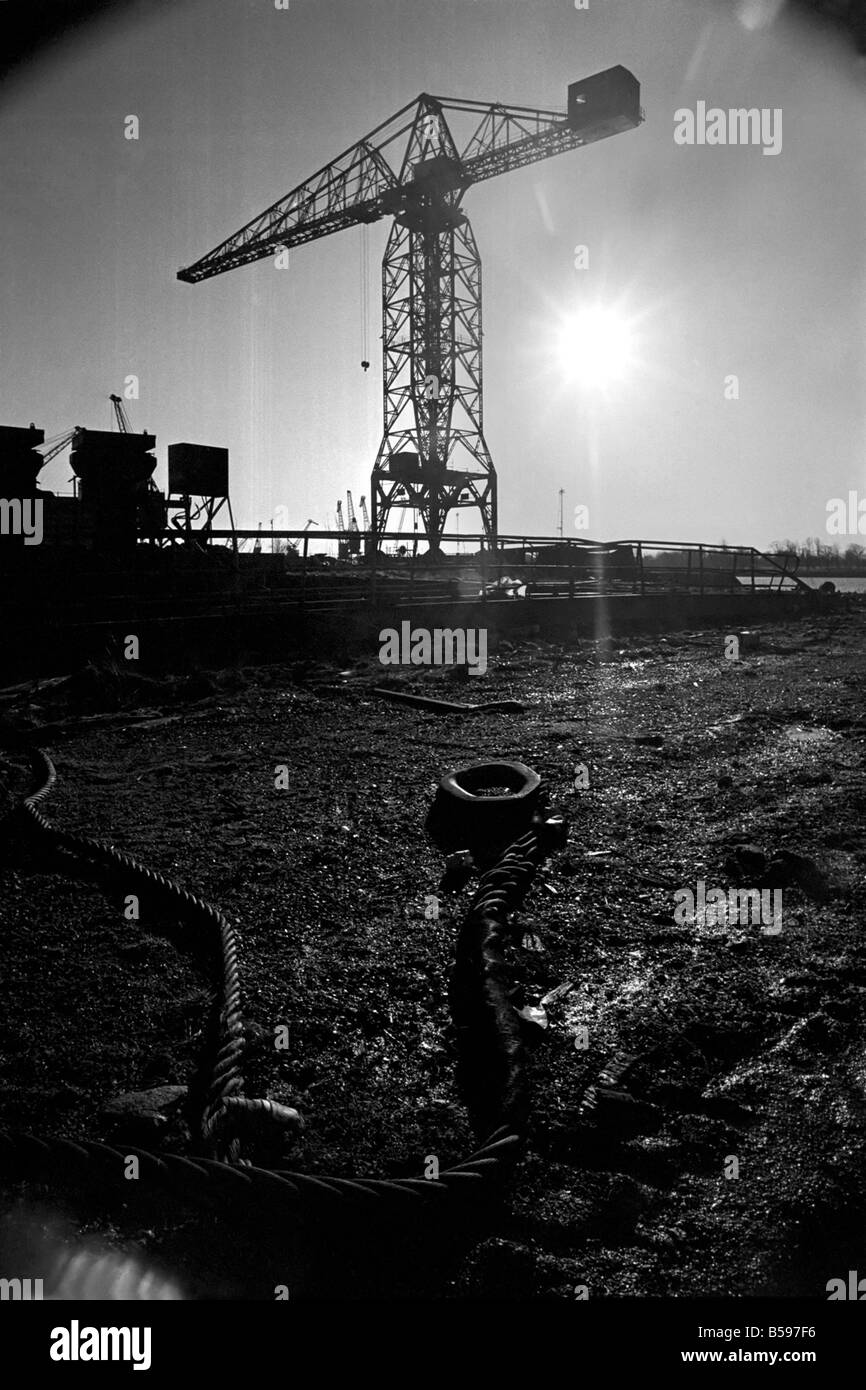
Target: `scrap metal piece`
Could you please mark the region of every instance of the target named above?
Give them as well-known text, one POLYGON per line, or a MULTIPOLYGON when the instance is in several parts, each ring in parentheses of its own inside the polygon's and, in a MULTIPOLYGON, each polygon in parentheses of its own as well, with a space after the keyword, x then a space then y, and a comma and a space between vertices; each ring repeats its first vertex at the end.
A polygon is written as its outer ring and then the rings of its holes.
POLYGON ((374 687, 372 693, 386 699, 441 713, 525 713, 525 706, 518 701, 510 700, 493 701, 478 703, 464 703, 445 700, 382 687, 374 687))
POLYGON ((446 868, 439 885, 441 892, 460 892, 470 880, 476 869, 471 852, 467 849, 462 849, 448 855, 446 859, 446 868))

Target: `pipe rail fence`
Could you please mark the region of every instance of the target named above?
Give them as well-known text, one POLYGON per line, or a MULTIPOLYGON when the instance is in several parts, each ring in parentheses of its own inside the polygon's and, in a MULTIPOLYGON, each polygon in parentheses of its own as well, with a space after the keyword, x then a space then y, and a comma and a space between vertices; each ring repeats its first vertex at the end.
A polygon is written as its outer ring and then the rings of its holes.
POLYGON ((386 532, 374 552, 367 533, 355 532, 355 554, 348 554, 347 532, 255 531, 212 531, 209 545, 166 549, 156 544, 136 546, 129 556, 106 556, 82 551, 75 562, 25 553, 23 569, 17 572, 16 592, 26 596, 22 608, 37 614, 46 604, 64 626, 123 621, 251 616, 296 612, 339 614, 405 605, 516 603, 524 600, 549 601, 618 595, 640 597, 691 594, 751 594, 786 591, 816 592, 798 576, 796 556, 767 554, 749 546, 635 539, 602 543, 527 536, 445 535, 444 544, 462 546, 463 553, 421 553, 422 537, 386 532), (250 539, 264 547, 253 555, 240 548, 250 539), (325 553, 328 543, 343 554, 325 553), (283 542, 294 548, 276 549, 283 542))
POLYGON ((282 594, 287 601, 315 609, 336 608, 343 605, 411 601, 418 603, 585 597, 618 594, 637 596, 671 593, 728 593, 812 590, 796 573, 797 557, 768 554, 749 546, 635 539, 603 543, 580 542, 528 536, 445 535, 444 543, 462 546, 465 553, 420 554, 421 539, 392 532, 381 535, 380 544, 404 548, 402 555, 373 550, 365 533, 358 533, 358 553, 348 555, 346 533, 282 531, 213 532, 213 539, 232 543, 252 538, 275 547, 281 542, 301 542, 297 549, 269 552, 276 565, 261 574, 272 600, 282 594), (345 553, 341 558, 310 551, 310 541, 334 543, 345 553))

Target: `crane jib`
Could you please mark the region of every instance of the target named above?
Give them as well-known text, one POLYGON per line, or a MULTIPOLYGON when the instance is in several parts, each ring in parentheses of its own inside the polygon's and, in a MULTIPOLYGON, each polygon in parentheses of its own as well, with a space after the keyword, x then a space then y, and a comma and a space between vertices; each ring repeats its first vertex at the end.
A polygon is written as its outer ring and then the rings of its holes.
POLYGON ((371 475, 369 544, 374 555, 388 530, 389 512, 410 510, 420 518, 431 552, 438 552, 450 510, 471 507, 479 511, 485 533, 492 542, 497 536, 497 476, 484 434, 481 305, 481 259, 469 219, 461 206, 464 193, 474 184, 568 152, 639 126, 643 120, 638 79, 621 65, 569 84, 566 111, 435 97, 424 93, 194 264, 177 273, 180 280, 193 283, 348 228, 390 216, 394 219, 382 263, 384 433, 371 475), (476 127, 460 153, 448 121, 470 117, 476 127), (385 152, 407 135, 403 160, 392 169, 385 152))

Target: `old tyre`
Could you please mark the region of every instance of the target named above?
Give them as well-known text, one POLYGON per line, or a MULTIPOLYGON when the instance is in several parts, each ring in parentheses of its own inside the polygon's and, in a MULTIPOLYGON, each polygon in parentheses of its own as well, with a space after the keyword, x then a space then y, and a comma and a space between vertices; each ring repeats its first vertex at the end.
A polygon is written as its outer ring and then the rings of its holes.
POLYGON ((522 763, 507 761, 477 761, 450 771, 441 780, 428 821, 428 830, 442 847, 474 849, 517 838, 527 830, 538 807, 541 784, 538 774, 522 763))

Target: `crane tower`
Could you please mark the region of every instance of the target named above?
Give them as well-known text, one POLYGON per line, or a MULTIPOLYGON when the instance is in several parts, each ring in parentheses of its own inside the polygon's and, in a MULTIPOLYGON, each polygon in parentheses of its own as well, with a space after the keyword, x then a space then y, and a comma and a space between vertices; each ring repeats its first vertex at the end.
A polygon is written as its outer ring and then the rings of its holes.
POLYGON ((375 553, 392 509, 418 510, 431 553, 438 552, 450 509, 477 507, 489 538, 497 533, 496 471, 483 433, 482 389, 481 262, 469 219, 460 204, 471 185, 639 126, 642 119, 639 83, 627 69, 619 65, 569 85, 566 112, 421 95, 198 261, 178 272, 178 279, 192 284, 352 226, 394 218, 382 265, 384 432, 371 477, 371 542, 375 553), (459 150, 445 113, 471 118, 472 134, 459 150), (389 162, 390 146, 409 135, 401 156, 389 162))

